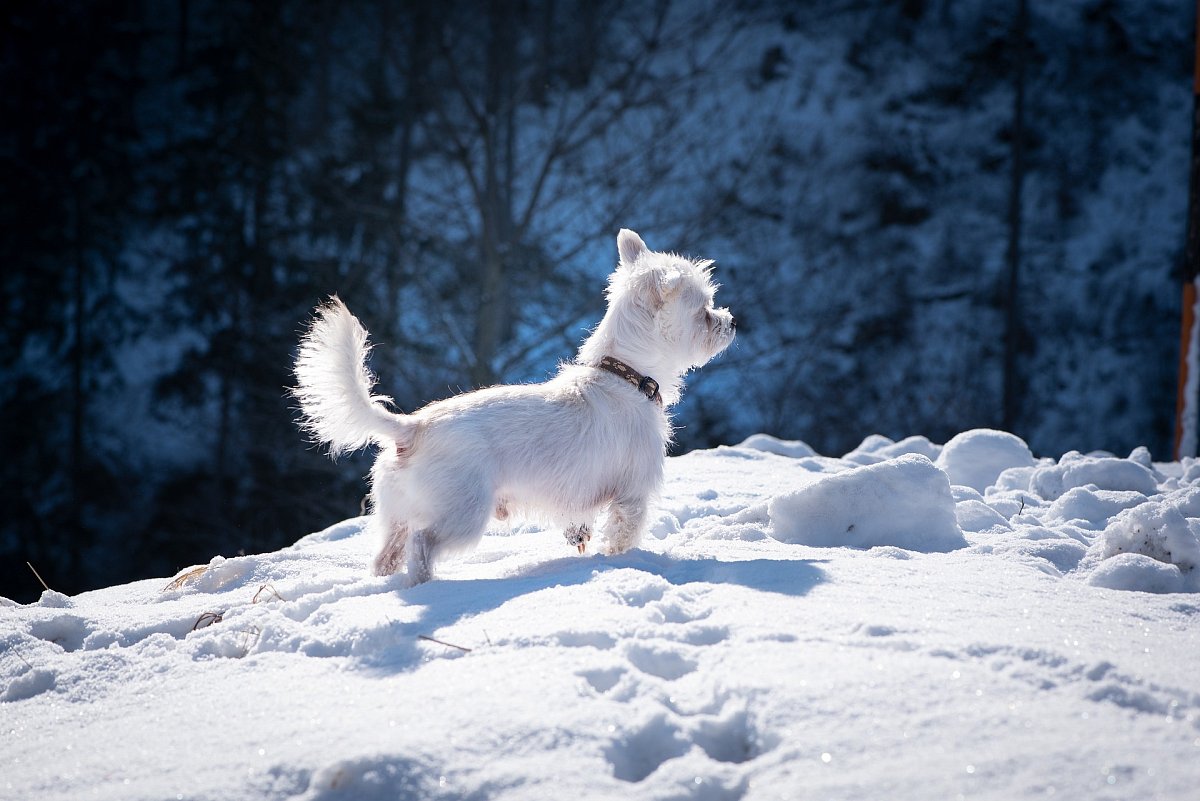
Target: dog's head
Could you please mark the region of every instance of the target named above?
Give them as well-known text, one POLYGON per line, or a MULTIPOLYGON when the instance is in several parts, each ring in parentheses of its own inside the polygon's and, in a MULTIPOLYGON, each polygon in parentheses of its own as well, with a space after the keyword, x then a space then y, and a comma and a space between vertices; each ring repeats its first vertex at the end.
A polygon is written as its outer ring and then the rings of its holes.
POLYGON ((718 285, 711 280, 711 260, 690 260, 674 254, 650 251, 637 233, 623 228, 617 238, 619 265, 609 280, 609 317, 614 318, 615 332, 627 347, 641 346, 653 350, 668 361, 673 369, 682 371, 705 364, 731 344, 734 338, 735 321, 728 309, 715 307, 714 298, 718 285))

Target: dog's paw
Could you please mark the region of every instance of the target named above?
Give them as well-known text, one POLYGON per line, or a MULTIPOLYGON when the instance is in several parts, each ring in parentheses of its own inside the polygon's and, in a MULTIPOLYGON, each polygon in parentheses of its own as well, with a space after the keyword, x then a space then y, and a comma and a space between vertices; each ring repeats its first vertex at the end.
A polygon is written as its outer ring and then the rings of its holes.
POLYGON ((613 538, 606 541, 602 549, 603 554, 607 556, 617 556, 628 552, 637 547, 639 541, 625 538, 613 538))
POLYGON ((580 554, 585 553, 587 544, 591 539, 592 536, 590 527, 586 524, 573 524, 564 531, 564 535, 569 545, 575 546, 580 554))

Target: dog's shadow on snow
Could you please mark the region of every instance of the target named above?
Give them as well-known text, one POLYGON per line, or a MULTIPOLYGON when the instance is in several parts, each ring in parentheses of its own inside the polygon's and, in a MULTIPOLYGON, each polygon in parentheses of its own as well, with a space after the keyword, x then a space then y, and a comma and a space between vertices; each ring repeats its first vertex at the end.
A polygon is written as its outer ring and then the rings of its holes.
MULTIPOLYGON (((509 577, 480 579, 437 579, 415 587, 395 590, 406 604, 423 607, 418 620, 395 624, 393 646, 370 661, 375 668, 390 672, 400 672, 415 668, 428 659, 428 648, 422 649, 419 640, 462 620, 498 608, 511 600, 550 588, 580 586, 592 581, 598 574, 619 569, 632 569, 657 576, 676 586, 695 584, 721 584, 738 585, 752 590, 801 597, 825 580, 824 571, 818 566, 822 560, 792 560, 754 559, 742 561, 727 561, 711 558, 679 559, 643 550, 635 550, 619 556, 585 558, 567 557, 533 565, 509 577)), ((462 653, 487 643, 454 643, 462 653)), ((587 610, 583 608, 572 612, 576 621, 585 622, 587 610)), ((547 607, 547 614, 561 615, 564 609, 547 607)))

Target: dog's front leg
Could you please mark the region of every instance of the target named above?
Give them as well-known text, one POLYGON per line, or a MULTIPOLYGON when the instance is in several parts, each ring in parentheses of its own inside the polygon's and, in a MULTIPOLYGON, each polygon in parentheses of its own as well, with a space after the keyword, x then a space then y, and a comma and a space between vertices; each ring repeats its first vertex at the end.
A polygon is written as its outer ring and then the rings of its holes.
POLYGON ((637 546, 640 542, 647 513, 648 499, 647 497, 614 500, 610 506, 604 532, 606 543, 605 552, 610 555, 623 553, 637 546))
POLYGON ((585 553, 587 544, 592 539, 592 528, 590 524, 584 523, 575 523, 568 526, 564 532, 564 535, 569 545, 575 546, 580 554, 585 553))

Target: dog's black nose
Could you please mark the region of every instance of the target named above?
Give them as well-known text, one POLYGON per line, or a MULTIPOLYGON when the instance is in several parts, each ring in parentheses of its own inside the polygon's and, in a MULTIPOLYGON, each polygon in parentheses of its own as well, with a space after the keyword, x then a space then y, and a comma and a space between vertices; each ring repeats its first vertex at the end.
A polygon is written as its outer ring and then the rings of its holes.
POLYGON ((731 316, 730 321, 730 326, 731 330, 736 330, 737 326, 737 319, 731 316))

